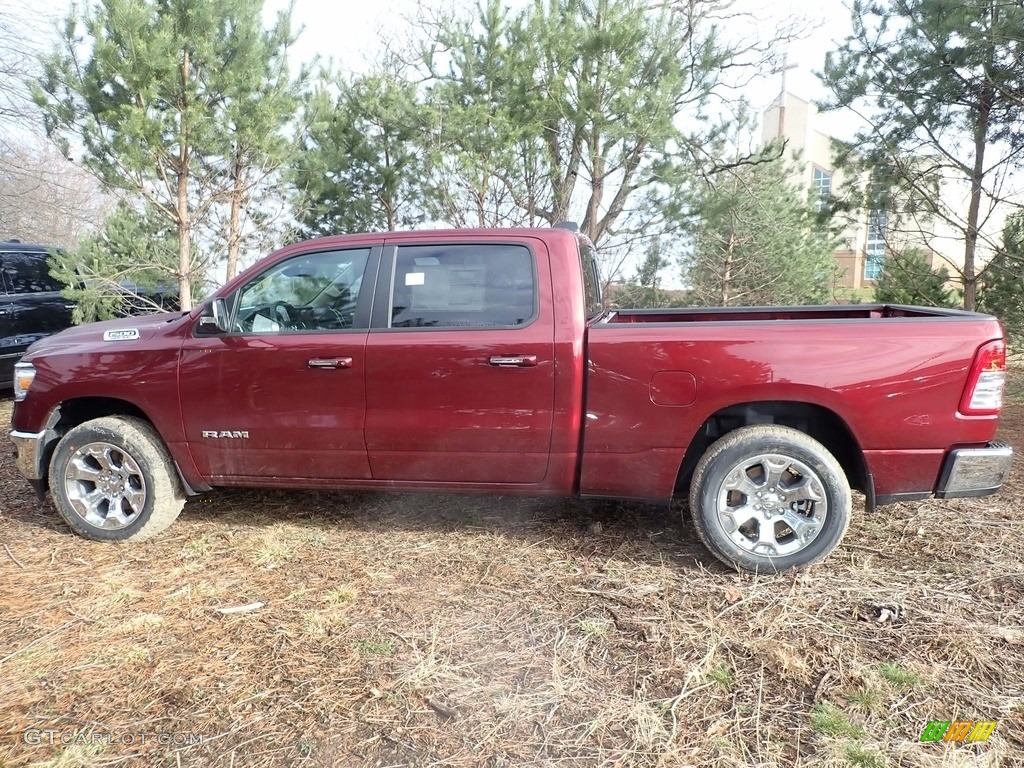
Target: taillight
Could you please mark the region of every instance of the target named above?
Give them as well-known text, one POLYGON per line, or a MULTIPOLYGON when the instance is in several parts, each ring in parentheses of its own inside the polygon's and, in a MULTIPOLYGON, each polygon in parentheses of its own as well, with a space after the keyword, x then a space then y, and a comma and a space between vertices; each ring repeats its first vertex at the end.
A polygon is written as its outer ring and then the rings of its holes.
POLYGON ((996 340, 987 343, 980 347, 975 356, 966 387, 960 405, 960 412, 966 415, 984 415, 996 413, 1001 409, 1006 372, 1006 346, 1004 340, 996 340))

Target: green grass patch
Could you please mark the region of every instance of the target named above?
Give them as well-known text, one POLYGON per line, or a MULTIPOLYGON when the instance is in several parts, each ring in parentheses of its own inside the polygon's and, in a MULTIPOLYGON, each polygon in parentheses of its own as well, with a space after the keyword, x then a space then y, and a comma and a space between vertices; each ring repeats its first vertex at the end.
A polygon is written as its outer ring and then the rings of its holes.
POLYGON ((876 687, 872 686, 868 686, 862 690, 855 691, 848 694, 847 697, 853 706, 858 710, 864 713, 878 715, 884 713, 886 706, 886 697, 884 693, 876 687))
POLYGON ((723 663, 719 663, 709 671, 709 678, 716 683, 725 691, 731 691, 734 682, 732 673, 728 667, 723 663))
POLYGON ((607 637, 612 627, 612 623, 608 620, 603 618, 590 617, 590 618, 579 619, 578 626, 581 632, 588 636, 607 637))
POLYGON ((863 738, 866 734, 863 728, 853 723, 841 708, 830 702, 823 702, 816 705, 812 711, 811 716, 812 727, 820 734, 832 736, 842 736, 859 739, 863 738))
POLYGON ((356 650, 363 654, 387 656, 393 655, 396 649, 396 644, 392 641, 384 639, 368 639, 357 642, 355 646, 356 650))
POLYGON ((896 688, 906 690, 912 689, 918 687, 922 681, 921 677, 911 672, 895 662, 885 662, 879 665, 878 671, 881 677, 896 688))
POLYGON ((857 744, 847 744, 844 751, 846 758, 851 765, 861 768, 886 768, 887 763, 883 757, 876 752, 865 748, 857 744))

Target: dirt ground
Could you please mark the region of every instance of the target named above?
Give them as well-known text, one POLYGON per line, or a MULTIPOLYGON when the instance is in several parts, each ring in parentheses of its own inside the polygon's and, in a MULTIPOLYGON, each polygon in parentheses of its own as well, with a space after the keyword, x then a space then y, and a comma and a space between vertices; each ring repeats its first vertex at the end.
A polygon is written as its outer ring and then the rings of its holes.
MULTIPOLYGON (((756 577, 730 572, 706 553, 677 509, 605 503, 418 495, 223 491, 189 503, 179 521, 156 541, 130 546, 95 544, 69 534, 47 503, 38 504, 5 449, 0 458, 0 766, 673 766, 1024 766, 1024 469, 1019 459, 1008 486, 995 498, 903 504, 856 517, 845 542, 824 564, 799 575, 756 577), (980 744, 920 743, 929 720, 997 720, 992 738, 980 744), (214 609, 257 603, 265 606, 250 613, 223 615, 214 609)), ((1024 404, 1007 407, 1001 437, 1024 449, 1024 404)), ((0 403, 0 421, 9 420, 10 400, 0 403)))

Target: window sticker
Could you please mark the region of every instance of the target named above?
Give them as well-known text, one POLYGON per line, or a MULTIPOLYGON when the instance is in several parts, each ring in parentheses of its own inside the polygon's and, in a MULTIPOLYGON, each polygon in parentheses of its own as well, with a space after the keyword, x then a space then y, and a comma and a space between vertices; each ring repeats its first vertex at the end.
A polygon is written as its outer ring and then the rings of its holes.
POLYGON ((280 330, 280 325, 270 318, 262 314, 257 314, 252 321, 252 331, 258 333, 276 332, 280 330))
POLYGON ((425 284, 425 272, 410 272, 405 275, 405 286, 421 286, 425 284))

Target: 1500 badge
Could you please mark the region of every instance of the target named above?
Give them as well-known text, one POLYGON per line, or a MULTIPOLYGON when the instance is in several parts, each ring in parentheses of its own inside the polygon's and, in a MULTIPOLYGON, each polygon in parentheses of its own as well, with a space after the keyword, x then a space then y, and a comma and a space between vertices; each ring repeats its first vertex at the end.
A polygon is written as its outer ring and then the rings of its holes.
POLYGON ((103 333, 103 341, 120 341, 137 340, 140 336, 140 331, 136 328, 124 328, 122 329, 108 330, 103 333))
POLYGON ((215 438, 213 439, 226 438, 249 439, 249 431, 214 431, 202 430, 202 438, 215 438))

